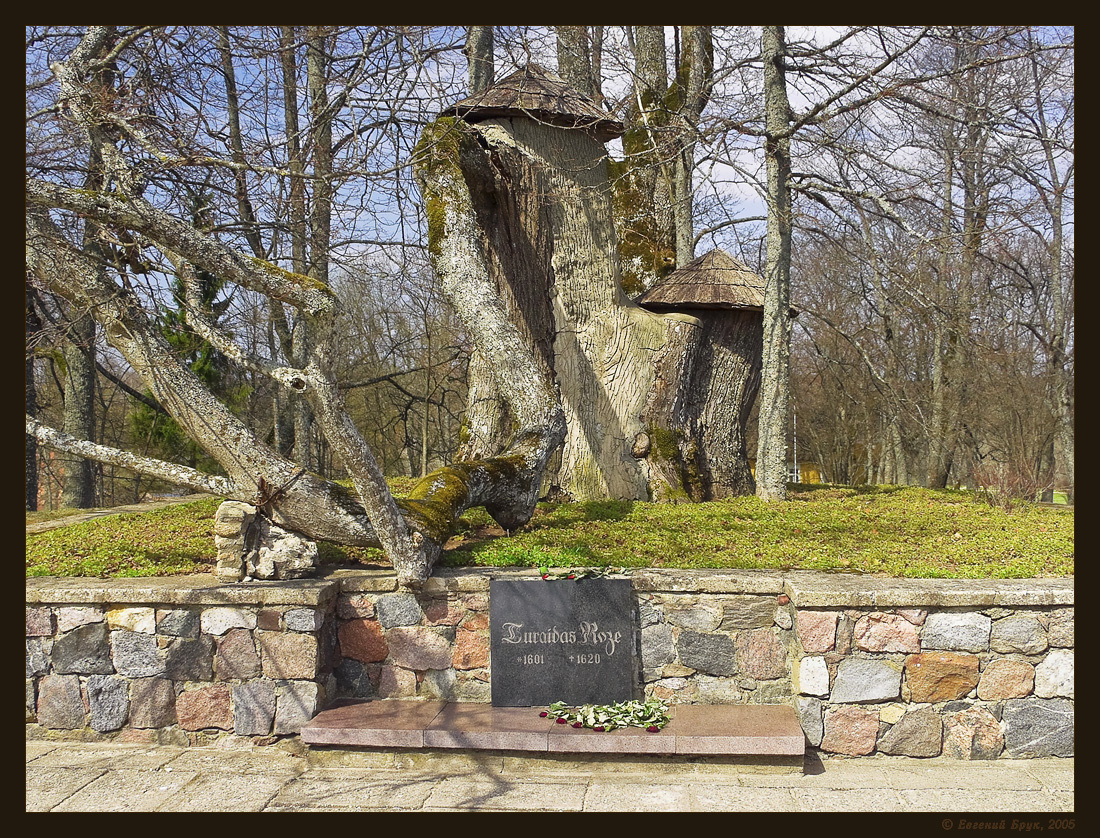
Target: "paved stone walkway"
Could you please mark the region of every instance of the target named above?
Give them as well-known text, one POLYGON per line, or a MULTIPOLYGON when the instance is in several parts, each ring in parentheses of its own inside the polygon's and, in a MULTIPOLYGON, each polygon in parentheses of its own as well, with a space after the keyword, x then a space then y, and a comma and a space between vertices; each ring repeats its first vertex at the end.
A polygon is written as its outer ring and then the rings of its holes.
POLYGON ((141 512, 146 512, 171 506, 196 501, 209 495, 200 493, 176 497, 166 498, 135 504, 116 507, 82 511, 71 515, 46 521, 37 522, 26 525, 26 534, 31 535, 99 518, 126 513, 141 512))
POLYGON ((457 811, 562 812, 906 812, 931 828, 974 828, 977 822, 1039 822, 1046 830, 1054 812, 1063 821, 1074 809, 1074 760, 1057 758, 979 762, 878 756, 854 759, 808 757, 804 773, 771 773, 722 763, 651 758, 622 759, 595 757, 579 760, 481 752, 341 751, 312 750, 291 739, 274 746, 221 748, 27 740, 26 745, 26 812, 170 811, 175 812, 410 812, 457 811))

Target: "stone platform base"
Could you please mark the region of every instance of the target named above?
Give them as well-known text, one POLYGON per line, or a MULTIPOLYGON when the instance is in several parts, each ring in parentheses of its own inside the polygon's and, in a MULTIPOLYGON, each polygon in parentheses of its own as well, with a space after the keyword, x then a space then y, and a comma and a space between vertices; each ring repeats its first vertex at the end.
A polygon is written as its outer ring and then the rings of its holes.
POLYGON ((502 708, 484 704, 410 700, 383 700, 363 702, 341 702, 318 714, 300 730, 301 740, 308 745, 352 748, 457 749, 516 751, 549 754, 700 757, 717 756, 754 763, 770 763, 801 771, 804 762, 805 738, 793 707, 775 705, 681 705, 671 708, 669 724, 654 734, 638 728, 624 728, 608 732, 573 728, 539 716, 541 708, 502 708))

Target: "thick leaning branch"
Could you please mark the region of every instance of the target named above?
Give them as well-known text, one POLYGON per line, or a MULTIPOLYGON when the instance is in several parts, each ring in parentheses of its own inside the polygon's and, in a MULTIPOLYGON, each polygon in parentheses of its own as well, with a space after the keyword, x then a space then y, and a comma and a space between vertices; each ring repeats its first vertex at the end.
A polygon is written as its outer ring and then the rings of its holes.
POLYGON ((290 304, 313 316, 331 313, 335 308, 335 296, 326 285, 309 277, 284 270, 264 260, 244 256, 203 233, 190 224, 158 209, 142 199, 131 196, 124 200, 105 194, 65 187, 32 178, 26 178, 26 200, 28 205, 69 210, 109 227, 129 229, 141 233, 159 245, 178 254, 199 268, 226 280, 290 304))
POLYGON ((48 447, 97 461, 122 467, 137 472, 160 478, 175 485, 185 486, 194 490, 220 496, 231 496, 235 489, 232 481, 220 476, 206 474, 185 466, 157 459, 140 456, 133 453, 75 438, 63 432, 44 425, 27 414, 26 419, 26 432, 48 447))

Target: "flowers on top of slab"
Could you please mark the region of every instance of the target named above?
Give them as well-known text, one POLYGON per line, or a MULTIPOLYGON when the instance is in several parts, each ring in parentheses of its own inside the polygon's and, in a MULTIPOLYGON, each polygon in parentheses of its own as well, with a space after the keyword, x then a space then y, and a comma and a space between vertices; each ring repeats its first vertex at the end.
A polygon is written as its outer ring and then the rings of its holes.
POLYGON ((540 712, 540 716, 554 718, 557 724, 570 724, 575 728, 590 728, 598 732, 605 732, 624 727, 641 727, 650 732, 659 732, 669 721, 669 705, 666 700, 653 698, 643 701, 634 700, 601 705, 586 704, 579 707, 571 707, 564 702, 556 702, 550 705, 547 711, 540 712))

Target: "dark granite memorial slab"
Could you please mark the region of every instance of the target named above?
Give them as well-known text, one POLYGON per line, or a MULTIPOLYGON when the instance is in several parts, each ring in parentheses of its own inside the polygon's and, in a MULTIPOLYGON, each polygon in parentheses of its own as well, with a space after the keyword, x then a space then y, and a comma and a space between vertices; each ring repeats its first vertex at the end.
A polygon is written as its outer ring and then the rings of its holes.
POLYGON ((533 707, 561 701, 571 705, 611 703, 633 699, 636 664, 634 652, 633 606, 630 579, 584 578, 577 580, 491 580, 490 589, 491 700, 495 707, 533 707))

